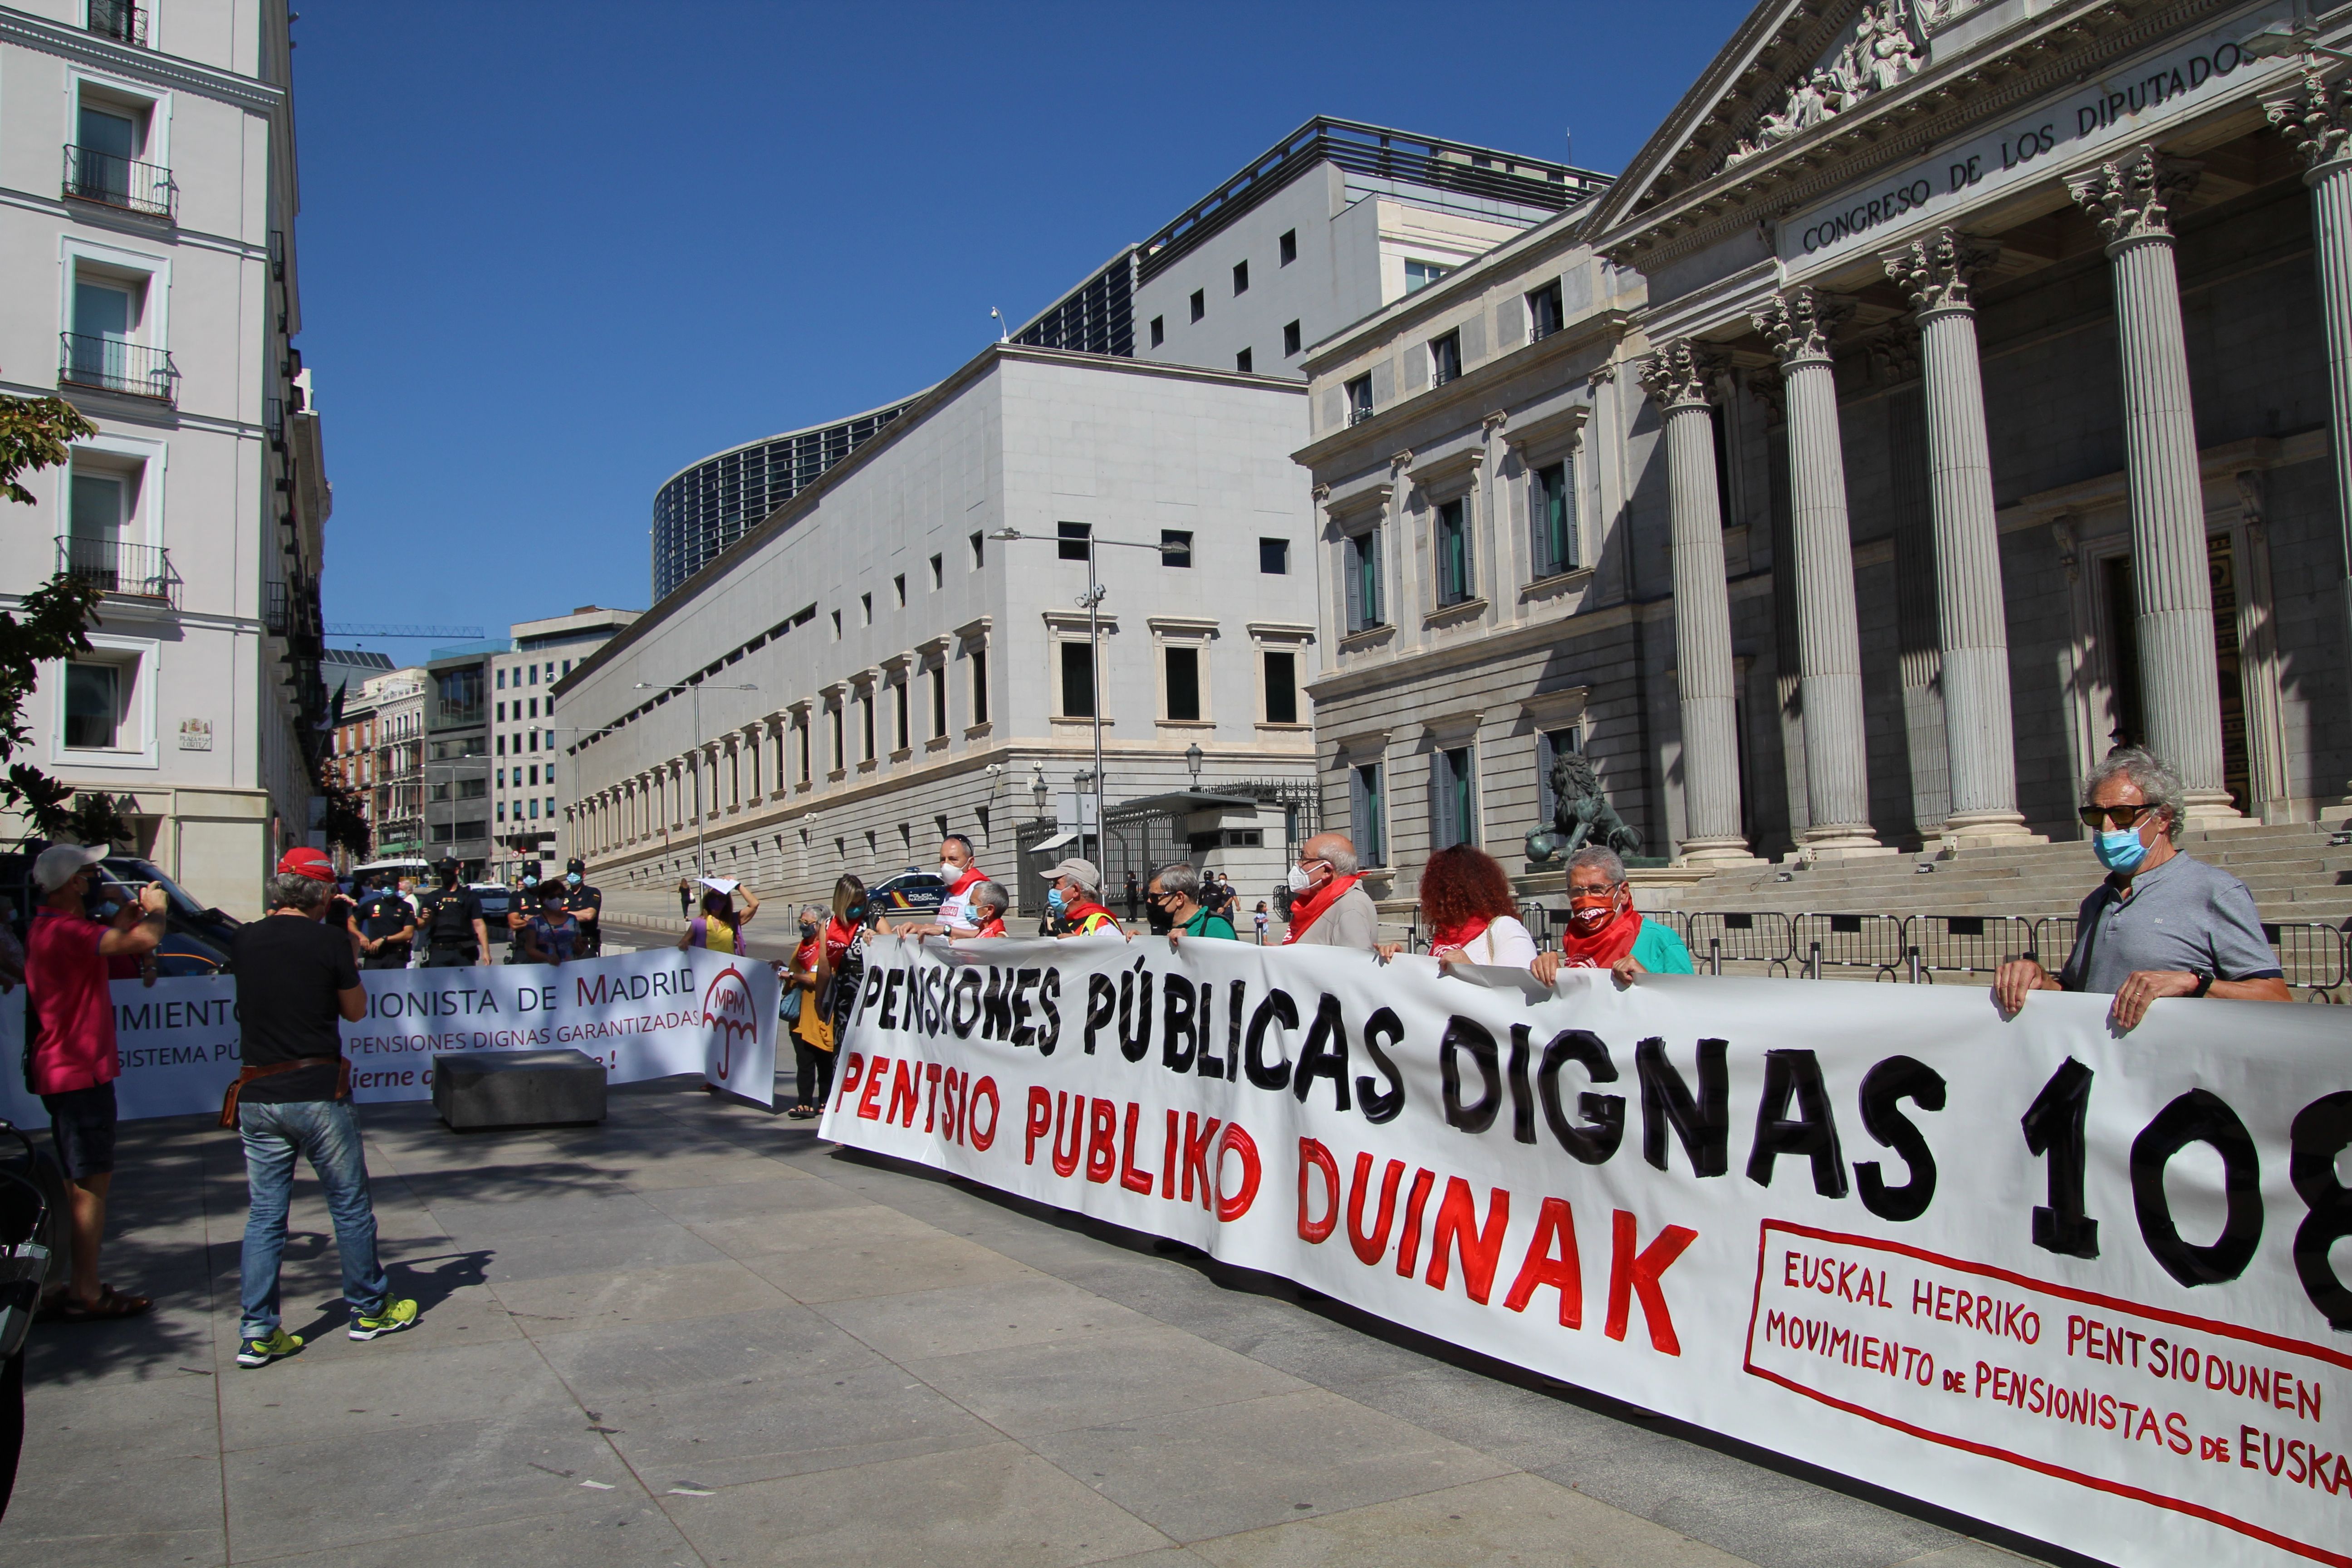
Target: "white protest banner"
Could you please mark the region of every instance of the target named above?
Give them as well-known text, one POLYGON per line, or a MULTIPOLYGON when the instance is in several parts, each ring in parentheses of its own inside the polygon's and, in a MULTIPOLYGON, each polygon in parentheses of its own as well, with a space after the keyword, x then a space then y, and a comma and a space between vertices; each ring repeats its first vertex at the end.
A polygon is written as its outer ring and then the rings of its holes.
POLYGON ((2352 1563, 2352 1030, 2332 1007, 2164 1001, 2128 1035, 2109 1030, 2105 997, 2038 994, 2005 1022, 1984 989, 1653 976, 1621 993, 1605 974, 1570 973, 1556 996, 1497 971, 1444 976, 1429 960, 1203 941, 877 943, 823 1135, 1203 1248, 1221 1259, 1288 1278, 1412 1329, 2108 1562, 2352 1563))
MULTIPOLYGON (((442 1052, 576 1048, 602 1061, 616 1084, 690 1072, 763 1105, 772 1104, 780 983, 766 963, 700 949, 632 952, 557 966, 516 965, 362 972, 370 1004, 365 1019, 341 1026, 356 1102, 429 1100, 432 1055, 442 1052)), ((119 1113, 124 1120, 216 1110, 240 1066, 233 976, 112 983, 121 1077, 116 1081, 119 1113)), ((18 1071, 24 1028, 22 989, 0 1000, 0 1044, 8 1066, 0 1075, 0 1116, 37 1127, 48 1119, 18 1071)))

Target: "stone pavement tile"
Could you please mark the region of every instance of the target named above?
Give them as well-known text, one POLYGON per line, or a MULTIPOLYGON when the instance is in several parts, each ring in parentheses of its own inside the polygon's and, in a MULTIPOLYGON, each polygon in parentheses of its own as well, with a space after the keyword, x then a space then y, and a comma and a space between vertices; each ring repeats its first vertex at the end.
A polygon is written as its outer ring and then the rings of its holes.
POLYGON ((597 1191, 578 1191, 498 1197, 454 1194, 428 1201, 429 1212, 449 1235, 473 1245, 507 1239, 608 1233, 621 1229, 661 1226, 674 1222, 641 1195, 614 1184, 597 1191))
MULTIPOLYGON (((45 1384, 113 1384, 170 1377, 183 1365, 213 1371, 209 1292, 200 1280, 189 1289, 157 1298, 154 1309, 140 1318, 80 1324, 41 1324, 33 1331, 26 1348, 27 1390, 45 1384)), ((139 1283, 108 1266, 102 1272, 126 1289, 136 1289, 139 1283)))
POLYGON ((720 1261, 621 1272, 602 1271, 504 1282, 492 1287, 501 1305, 520 1319, 533 1338, 638 1323, 725 1315, 790 1305, 790 1298, 736 1260, 720 1261))
POLYGON ((815 1247, 888 1237, 919 1237, 941 1234, 928 1223, 891 1207, 872 1203, 827 1184, 813 1183, 810 1186, 828 1195, 814 1204, 782 1211, 694 1223, 692 1231, 734 1258, 750 1259, 770 1254, 804 1250, 815 1247))
POLYGON ((381 1431, 356 1444, 303 1444, 239 1450, 212 1463, 215 1488, 226 1472, 228 1528, 238 1556, 264 1558, 550 1514, 595 1510, 643 1498, 643 1491, 602 1436, 584 1431, 579 1410, 533 1410, 404 1430, 381 1431), (601 1492, 580 1485, 583 1478, 604 1481, 617 1489, 601 1492))
POLYGON ((614 1272, 725 1261, 722 1252, 689 1231, 665 1220, 658 1224, 626 1224, 603 1229, 581 1221, 551 1234, 520 1235, 511 1233, 489 1238, 460 1231, 460 1244, 487 1253, 482 1275, 493 1284, 606 1270, 614 1272))
POLYGON ((162 1551, 165 1542, 181 1542, 179 1552, 194 1552, 198 1561, 218 1561, 222 1488, 220 1460, 214 1451, 169 1458, 110 1451, 101 1446, 73 1450, 69 1463, 45 1460, 28 1430, 26 1454, 5 1521, 0 1522, 0 1561, 19 1564, 112 1562, 157 1563, 176 1562, 176 1555, 138 1556, 141 1551, 162 1551))
POLYGON ((1330 1513, 1499 1476, 1510 1468, 1482 1454, 1319 1389, 1076 1430, 1030 1440, 1035 1450, 1175 1540, 1194 1542, 1273 1525, 1307 1514, 1330 1513))
POLYGON ((1208 1561, 1186 1548, 1170 1547, 1112 1560, 1106 1568, 1210 1568, 1208 1561))
POLYGON ((1633 1423, 1619 1423, 1615 1441, 1593 1446, 1577 1458, 1537 1473, 1769 1568, 1877 1568, 1956 1543, 1960 1539, 1949 1530, 1658 1430, 1642 1434, 1633 1423))
POLYGON ((584 1403, 601 1409, 604 1401, 800 1374, 840 1376, 880 1363, 881 1357, 803 1306, 789 1305, 753 1312, 556 1335, 538 1342, 542 1354, 584 1403))
POLYGON ((749 1151, 732 1150, 720 1153, 701 1150, 684 1150, 598 1156, 595 1163, 625 1185, 642 1194, 672 1189, 777 1181, 805 1182, 815 1178, 749 1151))
POLYGON ((47 1381, 28 1363, 24 1452, 20 1468, 19 1495, 53 1468, 77 1468, 93 1456, 107 1463, 176 1459, 215 1454, 218 1447, 219 1411, 215 1377, 170 1369, 144 1377, 121 1377, 100 1383, 47 1381))
POLYGON ((721 1489, 713 1499, 666 1499, 669 1514, 709 1562, 793 1564, 794 1568, 892 1568, 909 1563, 982 1563, 1002 1568, 1089 1563, 1126 1557, 1169 1544, 1163 1536, 1014 1443, 996 1444, 721 1489))
POLYGON ((799 1250, 760 1255, 746 1260, 749 1267, 801 1301, 815 1303, 981 1283, 1029 1274, 1026 1266, 984 1247, 935 1231, 924 1236, 884 1236, 835 1242, 799 1250))
POLYGON ((1906 1560, 1892 1568, 2020 1568, 2037 1561, 1976 1540, 1964 1539, 1958 1544, 1906 1560))
POLYGON ((1187 1293, 1172 1292, 1139 1308, 1208 1340, 1322 1385, 1351 1392, 1357 1383, 1425 1372, 1436 1364, 1422 1352, 1319 1315, 1283 1299, 1227 1291, 1223 1301, 1198 1301, 1187 1293))
POLYGON ((907 1370, 1011 1435, 1024 1437, 1299 1391, 1300 1381, 1173 1329, 1152 1326, 1090 1335, 1070 1342, 971 1352, 906 1363, 907 1370))
MULTIPOLYGON (((466 1528, 406 1534, 387 1540, 341 1544, 327 1550, 258 1559, 248 1555, 240 1542, 239 1564, 265 1562, 272 1568, 415 1568, 420 1562, 452 1568, 692 1568, 698 1559, 660 1508, 640 1496, 630 1500, 466 1528)), ((153 1568, 166 1568, 169 1560, 158 1560, 153 1568)))
POLYGON ((1017 1346, 1064 1342, 1088 1334, 1148 1326, 1150 1321, 1123 1307, 1047 1276, 1027 1274, 992 1282, 822 1304, 816 1310, 885 1355, 902 1362, 1017 1346))
POLYGON ((880 1365, 833 1373, 767 1376, 695 1388, 630 1396, 601 1405, 605 1424, 620 1427, 614 1443, 657 1495, 673 1484, 725 1487, 826 1469, 834 1469, 1003 1440, 1002 1435, 894 1366, 880 1365))
POLYGON ((1407 1419, 1527 1470, 1570 1465, 1588 1452, 1612 1449, 1650 1436, 1646 1428, 1598 1412, 1568 1400, 1444 1363, 1424 1359, 1421 1366, 1365 1379, 1333 1374, 1328 1365, 1309 1370, 1276 1356, 1262 1357, 1368 1405, 1407 1419))
POLYGON ((700 1225, 751 1218, 787 1220, 800 1214, 873 1206, 861 1197, 833 1184, 774 1167, 772 1163, 751 1159, 746 1163, 769 1166, 776 1172, 772 1179, 684 1187, 642 1189, 642 1196, 656 1209, 680 1223, 700 1225))
MULTIPOLYGON (((310 1442, 344 1443, 372 1441, 375 1433, 478 1419, 490 1407, 508 1419, 526 1415, 558 1421, 567 1411, 579 1426, 577 1404, 531 1343, 518 1339, 411 1351, 401 1356, 355 1354, 331 1359, 315 1356, 310 1349, 260 1369, 235 1368, 221 1377, 218 1446, 227 1451, 310 1442)), ((386 1340, 346 1344, 359 1352, 383 1348, 422 1332, 413 1330, 386 1340)))
POLYGON ((1193 1551, 1221 1568, 1467 1568, 1474 1564, 1540 1564, 1544 1568, 1741 1568, 1739 1559, 1531 1476, 1517 1474, 1194 1544, 1193 1551))

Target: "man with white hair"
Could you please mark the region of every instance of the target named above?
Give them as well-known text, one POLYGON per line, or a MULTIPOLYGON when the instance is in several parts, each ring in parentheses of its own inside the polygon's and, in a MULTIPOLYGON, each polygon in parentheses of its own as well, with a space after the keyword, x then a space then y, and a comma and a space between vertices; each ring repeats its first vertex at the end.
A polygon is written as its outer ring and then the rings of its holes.
POLYGON ((1666 923, 1647 919, 1635 909, 1623 861, 1614 850, 1603 846, 1588 845, 1572 855, 1566 874, 1570 916, 1559 951, 1539 953, 1531 967, 1538 981, 1549 986, 1563 968, 1600 968, 1612 970, 1620 987, 1631 984, 1643 973, 1693 973, 1696 968, 1683 939, 1666 923))
POLYGON ((2062 971, 2053 976, 2032 956, 2008 961, 1997 972, 1993 995, 2004 1014, 2014 1015, 2034 989, 2112 993, 2111 1022, 2126 1031, 2138 1024, 2154 1000, 2168 997, 2286 1001, 2292 999, 2278 960, 2265 938, 2252 894, 2239 878, 2180 853, 2176 844, 2184 787, 2170 768, 2143 747, 2124 747, 2110 753, 2086 778, 2080 814, 2107 878, 2081 905, 2074 947, 2062 971))
POLYGON ((1359 883, 1360 862, 1352 842, 1339 833, 1321 833, 1305 842, 1288 875, 1290 900, 1287 931, 1283 945, 1326 945, 1370 951, 1376 947, 1379 923, 1376 906, 1359 883))

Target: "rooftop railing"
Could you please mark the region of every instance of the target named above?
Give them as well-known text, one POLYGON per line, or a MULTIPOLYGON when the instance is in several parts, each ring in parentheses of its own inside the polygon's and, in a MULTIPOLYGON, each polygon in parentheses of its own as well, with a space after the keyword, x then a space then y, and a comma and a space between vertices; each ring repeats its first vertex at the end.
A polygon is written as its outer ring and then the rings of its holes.
POLYGON ((63 150, 63 194, 68 197, 153 216, 171 218, 175 214, 177 188, 167 167, 69 143, 63 150))
POLYGON ((110 337, 68 331, 60 334, 59 385, 97 389, 176 405, 180 375, 166 350, 110 337))

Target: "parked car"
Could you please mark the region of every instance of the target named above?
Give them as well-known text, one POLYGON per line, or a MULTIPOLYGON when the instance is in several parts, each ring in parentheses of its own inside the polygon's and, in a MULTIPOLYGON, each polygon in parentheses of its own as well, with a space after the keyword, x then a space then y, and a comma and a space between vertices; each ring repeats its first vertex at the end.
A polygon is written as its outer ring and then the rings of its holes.
MULTIPOLYGON (((228 972, 232 939, 241 921, 216 908, 205 906, 148 860, 131 855, 109 855, 97 864, 99 875, 86 901, 86 909, 96 919, 107 904, 134 902, 138 890, 151 881, 161 884, 167 893, 166 934, 157 951, 157 972, 163 977, 199 976, 228 972)), ((20 850, 0 855, 0 889, 5 889, 16 906, 14 928, 21 939, 39 900, 30 879, 32 863, 47 844, 33 839, 20 850)))
POLYGON ((927 918, 935 914, 947 897, 948 886, 936 873, 909 868, 869 888, 869 916, 877 915, 894 920, 927 918))

